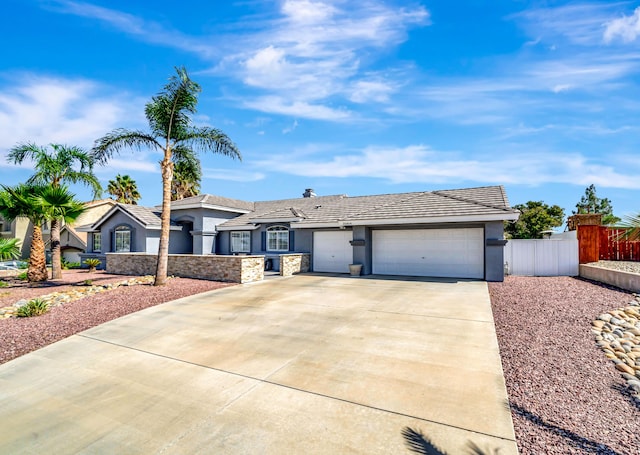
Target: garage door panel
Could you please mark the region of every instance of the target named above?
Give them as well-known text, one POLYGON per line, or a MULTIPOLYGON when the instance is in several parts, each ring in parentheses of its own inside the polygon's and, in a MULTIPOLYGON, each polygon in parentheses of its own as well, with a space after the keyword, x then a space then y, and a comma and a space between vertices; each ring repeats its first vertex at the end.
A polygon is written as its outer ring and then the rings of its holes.
POLYGON ((373 273, 381 274, 444 277, 471 278, 484 278, 484 233, 482 228, 462 228, 460 229, 427 229, 405 230, 383 230, 373 231, 373 273))
POLYGON ((353 237, 352 231, 319 231, 313 233, 313 270, 317 272, 348 273, 350 268, 347 266, 353 262, 353 256, 352 247, 349 242, 353 237))

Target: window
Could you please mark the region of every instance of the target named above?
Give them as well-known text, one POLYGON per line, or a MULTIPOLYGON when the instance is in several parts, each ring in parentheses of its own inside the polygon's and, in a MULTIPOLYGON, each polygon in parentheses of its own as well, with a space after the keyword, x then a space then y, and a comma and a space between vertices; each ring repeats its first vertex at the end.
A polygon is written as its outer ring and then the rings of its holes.
POLYGON ((274 226, 267 229, 266 235, 267 251, 289 251, 289 231, 287 227, 281 226, 274 226))
POLYGON ((129 227, 125 226, 118 226, 115 230, 115 252, 131 252, 131 231, 129 227))
POLYGON ((100 232, 97 232, 93 233, 93 247, 92 251, 95 252, 101 252, 101 234, 100 232))
POLYGON ((246 253, 250 252, 250 232, 246 231, 235 231, 231 233, 231 252, 241 252, 246 253))

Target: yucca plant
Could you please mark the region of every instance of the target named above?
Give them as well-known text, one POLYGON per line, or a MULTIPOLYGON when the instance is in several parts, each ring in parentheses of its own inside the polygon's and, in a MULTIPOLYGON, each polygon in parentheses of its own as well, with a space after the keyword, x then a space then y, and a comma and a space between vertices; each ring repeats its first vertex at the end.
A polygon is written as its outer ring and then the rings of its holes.
POLYGON ((49 304, 41 298, 36 298, 31 300, 25 305, 19 308, 16 313, 18 317, 27 317, 38 316, 43 314, 47 312, 49 308, 49 304))
POLYGON ((101 261, 99 259, 95 258, 89 258, 84 261, 84 265, 85 264, 89 266, 89 268, 88 272, 91 273, 95 272, 97 267, 101 265, 101 261))

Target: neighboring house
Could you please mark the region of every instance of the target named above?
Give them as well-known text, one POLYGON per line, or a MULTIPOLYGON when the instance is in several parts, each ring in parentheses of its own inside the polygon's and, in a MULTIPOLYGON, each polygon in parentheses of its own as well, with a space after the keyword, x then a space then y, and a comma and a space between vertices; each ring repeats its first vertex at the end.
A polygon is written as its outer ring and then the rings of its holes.
MULTIPOLYGON (((172 203, 170 253, 217 254, 252 254, 265 255, 267 264, 277 270, 280 255, 290 253, 311 253, 311 270, 318 272, 348 273, 348 264, 363 264, 363 274, 426 276, 483 279, 500 282, 503 278, 503 220, 517 220, 519 212, 511 208, 502 185, 478 188, 351 197, 341 195, 316 197, 312 190, 307 190, 302 198, 272 201, 248 202, 207 195, 201 195, 172 203)), ((89 249, 94 255, 104 257, 104 253, 127 251, 156 253, 158 249, 160 222, 160 209, 118 204, 89 228, 89 249)))
MULTIPOLYGON (((70 225, 66 224, 61 227, 60 236, 62 257, 69 262, 81 262, 81 254, 87 251, 87 232, 82 229, 89 227, 117 204, 113 199, 106 199, 96 200, 84 203, 85 211, 70 225)), ((43 237, 47 250, 47 254, 50 254, 50 232, 48 224, 43 231, 43 237)))
POLYGON ((19 217, 11 222, 6 221, 0 215, 0 237, 10 239, 15 238, 19 238, 19 243, 21 258, 25 259, 29 257, 32 237, 33 233, 33 228, 29 220, 24 217, 19 217))

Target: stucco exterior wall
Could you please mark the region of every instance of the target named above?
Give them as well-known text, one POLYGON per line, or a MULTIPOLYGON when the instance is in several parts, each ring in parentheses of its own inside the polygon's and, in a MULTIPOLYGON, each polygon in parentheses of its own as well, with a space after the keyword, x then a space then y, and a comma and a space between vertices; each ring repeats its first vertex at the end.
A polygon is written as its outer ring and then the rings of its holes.
POLYGON ((487 222, 484 227, 485 237, 485 281, 491 281, 500 282, 504 281, 504 245, 491 245, 491 240, 500 240, 504 238, 504 225, 502 221, 496 221, 494 222, 487 222))
MULTIPOLYGON (((128 216, 119 211, 115 213, 101 225, 102 242, 102 253, 114 252, 115 248, 114 241, 114 237, 113 233, 116 227, 123 225, 129 226, 132 230, 131 237, 131 252, 143 252, 148 246, 146 242, 147 232, 152 232, 147 230, 128 216)), ((91 244, 88 248, 92 248, 91 244)))
MULTIPOLYGON (((190 255, 169 255, 168 262, 168 274, 183 277, 241 283, 260 281, 264 278, 264 256, 233 256, 211 255, 190 255)), ((157 262, 157 256, 143 253, 107 253, 107 269, 109 273, 133 275, 145 275, 154 274, 157 262)))

